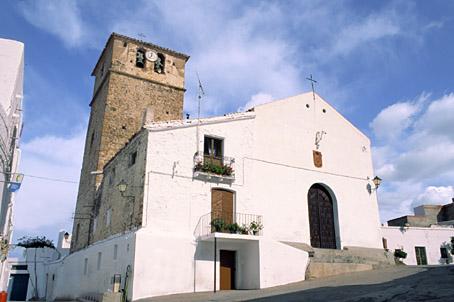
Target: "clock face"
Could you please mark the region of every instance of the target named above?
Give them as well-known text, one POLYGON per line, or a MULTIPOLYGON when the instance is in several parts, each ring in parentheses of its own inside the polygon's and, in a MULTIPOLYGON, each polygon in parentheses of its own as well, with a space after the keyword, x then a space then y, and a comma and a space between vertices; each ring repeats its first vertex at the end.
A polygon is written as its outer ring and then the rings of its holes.
POLYGON ((147 60, 152 61, 152 62, 156 61, 158 57, 156 53, 153 51, 147 51, 145 55, 147 60))

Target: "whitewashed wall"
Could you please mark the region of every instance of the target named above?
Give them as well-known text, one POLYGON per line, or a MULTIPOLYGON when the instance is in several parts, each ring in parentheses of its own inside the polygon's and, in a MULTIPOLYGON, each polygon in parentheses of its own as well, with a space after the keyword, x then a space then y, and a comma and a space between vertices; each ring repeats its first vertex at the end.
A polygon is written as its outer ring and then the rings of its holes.
POLYGON ((284 100, 256 107, 254 112, 237 115, 202 120, 197 141, 197 126, 188 122, 149 125, 144 205, 144 228, 137 233, 144 237, 138 241, 136 263, 149 263, 136 268, 137 280, 148 280, 149 284, 135 285, 134 297, 140 298, 152 295, 199 290, 209 290, 213 288, 212 247, 208 244, 195 242, 193 234, 200 217, 211 211, 211 189, 223 188, 235 191, 235 212, 262 215, 264 224, 264 242, 253 248, 250 242, 238 240, 235 247, 238 252, 240 262, 254 254, 260 254, 260 273, 251 279, 251 284, 238 283, 246 288, 256 286, 265 287, 303 280, 308 254, 279 244, 275 241, 296 241, 310 244, 307 196, 309 188, 316 183, 323 184, 332 194, 335 205, 336 227, 339 248, 346 246, 381 247, 377 201, 375 192, 369 192, 367 186, 372 184, 373 172, 370 149, 370 141, 332 108, 317 96, 316 107, 311 94, 305 94, 284 100), (193 179, 194 155, 198 147, 202 153, 204 135, 224 138, 224 156, 235 157, 235 181, 231 184, 193 179), (323 168, 318 169, 313 166, 312 153, 316 131, 327 132, 320 144, 324 162, 323 168), (290 276, 278 267, 292 266, 298 262, 303 269, 290 276), (161 264, 169 275, 169 280, 156 275, 161 264), (280 255, 279 261, 279 265, 272 265, 273 255, 280 255), (193 260, 201 255, 203 260, 193 260))
POLYGON ((402 261, 408 265, 416 265, 417 263, 415 251, 415 247, 425 247, 426 251, 427 261, 429 265, 445 264, 447 262, 441 258, 440 247, 448 247, 448 252, 450 263, 453 263, 453 255, 449 252, 451 237, 454 237, 454 227, 440 227, 434 226, 429 228, 415 227, 404 228, 383 226, 381 229, 382 235, 387 241, 388 249, 393 252, 396 249, 402 249, 407 253, 407 257, 402 261))
POLYGON ((369 139, 317 95, 315 102, 311 92, 255 107, 254 154, 253 167, 249 179, 254 185, 254 200, 258 203, 266 221, 267 235, 279 240, 304 242, 310 244, 307 197, 309 188, 316 183, 322 184, 330 190, 335 201, 336 231, 338 239, 338 248, 346 246, 358 246, 376 248, 380 247, 378 203, 375 192, 369 193, 367 186, 373 184, 369 179, 374 177, 369 139), (314 167, 312 153, 315 148, 315 136, 317 131, 325 131, 319 150, 323 156, 323 168, 314 167))
MULTIPOLYGON (((115 274, 121 274, 122 284, 123 289, 127 266, 134 267, 135 242, 135 233, 127 233, 98 242, 85 249, 73 253, 59 261, 48 266, 48 279, 47 283, 48 291, 48 300, 54 300, 55 298, 66 299, 74 299, 88 294, 99 293, 103 293, 112 290, 113 286, 111 282, 112 278, 115 274), (98 267, 98 253, 101 253, 101 260, 99 270, 98 267), (117 244, 117 258, 114 260, 114 248, 117 244), (85 258, 87 258, 87 269, 85 274, 85 258)), ((129 292, 127 296, 132 297, 132 290, 133 270, 132 272, 129 285, 129 292)))

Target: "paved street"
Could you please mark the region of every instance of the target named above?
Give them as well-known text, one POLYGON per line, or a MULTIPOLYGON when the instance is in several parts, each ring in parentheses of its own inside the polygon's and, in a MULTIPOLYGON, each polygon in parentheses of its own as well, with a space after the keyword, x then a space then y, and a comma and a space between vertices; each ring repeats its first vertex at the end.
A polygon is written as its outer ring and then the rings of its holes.
POLYGON ((454 301, 454 266, 433 267, 429 266, 423 267, 412 267, 402 266, 373 271, 358 273, 296 283, 284 286, 259 290, 249 290, 227 291, 215 293, 199 293, 165 296, 140 301, 160 301, 164 302, 173 301, 185 302, 206 301, 249 301, 260 302, 281 301, 285 302, 296 301, 308 301, 312 302, 323 301, 383 302, 396 301, 454 301))

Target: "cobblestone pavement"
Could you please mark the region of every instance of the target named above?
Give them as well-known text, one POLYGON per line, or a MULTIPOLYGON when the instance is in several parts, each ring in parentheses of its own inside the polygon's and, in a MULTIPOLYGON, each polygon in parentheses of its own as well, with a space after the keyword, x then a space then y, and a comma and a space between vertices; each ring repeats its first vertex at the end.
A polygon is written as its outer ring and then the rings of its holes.
POLYGON ((214 293, 209 292, 172 295, 139 300, 141 302, 155 301, 160 302, 176 301, 181 302, 212 301, 244 301, 263 302, 280 301, 284 302, 297 301, 324 302, 333 301, 370 302, 411 301, 441 301, 445 302, 454 301, 454 265, 447 266, 426 266, 422 267, 406 266, 401 266, 365 272, 356 273, 314 280, 305 281, 277 287, 258 290, 247 290, 225 291, 214 293))

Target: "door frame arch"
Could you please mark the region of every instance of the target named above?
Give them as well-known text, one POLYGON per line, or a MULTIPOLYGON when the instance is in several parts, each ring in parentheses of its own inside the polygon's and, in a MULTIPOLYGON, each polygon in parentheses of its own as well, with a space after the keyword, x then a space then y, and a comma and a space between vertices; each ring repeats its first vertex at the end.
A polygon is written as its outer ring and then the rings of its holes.
POLYGON ((309 190, 315 186, 320 188, 325 191, 325 192, 329 197, 332 203, 333 217, 334 230, 335 236, 336 249, 342 249, 340 233, 339 220, 338 201, 334 192, 329 186, 324 183, 320 182, 316 182, 311 184, 307 190, 306 199, 306 204, 308 216, 308 221, 307 226, 308 224, 309 241, 309 245, 311 245, 310 235, 311 227, 309 218, 310 214, 309 203, 309 190))

